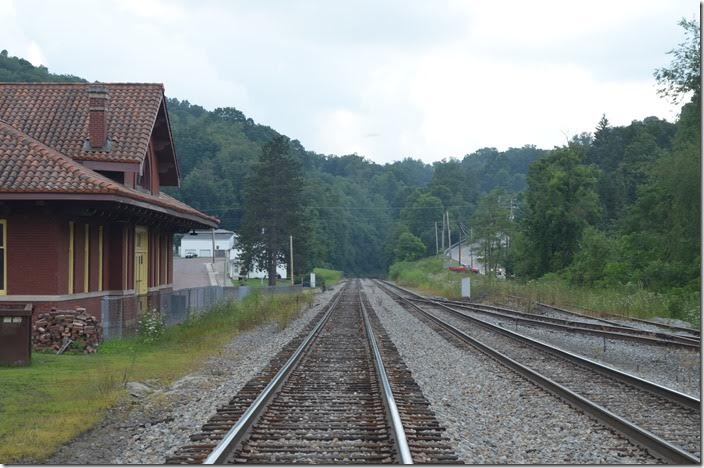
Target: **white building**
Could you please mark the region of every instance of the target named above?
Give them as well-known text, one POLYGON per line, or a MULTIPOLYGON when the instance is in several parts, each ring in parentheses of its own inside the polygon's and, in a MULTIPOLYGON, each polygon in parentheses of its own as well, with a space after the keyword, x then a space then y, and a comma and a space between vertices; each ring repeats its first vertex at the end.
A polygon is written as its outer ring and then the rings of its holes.
POLYGON ((216 257, 228 257, 227 251, 231 251, 234 247, 235 243, 235 236, 234 232, 222 229, 217 229, 213 232, 209 230, 197 230, 193 231, 183 236, 179 249, 179 257, 213 257, 213 238, 214 236, 215 254, 216 257))
MULTIPOLYGON (((242 251, 237 248, 233 248, 229 253, 228 274, 231 279, 239 279, 242 265, 241 261, 242 251)), ((268 277, 267 271, 258 269, 254 266, 247 274, 246 278, 254 278, 259 279, 268 277)), ((279 263, 277 266, 277 276, 282 279, 287 279, 287 265, 279 263)), ((237 238, 235 236, 235 243, 237 242, 237 238)))

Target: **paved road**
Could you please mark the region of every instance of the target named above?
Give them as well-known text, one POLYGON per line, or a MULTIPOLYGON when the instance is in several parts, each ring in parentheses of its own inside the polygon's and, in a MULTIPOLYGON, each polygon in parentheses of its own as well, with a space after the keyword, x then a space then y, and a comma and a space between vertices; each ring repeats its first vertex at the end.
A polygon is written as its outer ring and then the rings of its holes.
MULTIPOLYGON (((174 278, 173 283, 174 290, 180 289, 205 286, 210 286, 211 283, 208 272, 208 267, 211 263, 211 258, 195 258, 187 259, 175 256, 173 259, 173 274, 174 278)), ((215 268, 217 284, 223 285, 223 274, 224 266, 222 258, 216 258, 215 268)))
MULTIPOLYGON (((463 244, 461 249, 462 257, 461 263, 468 267, 472 266, 476 268, 479 268, 481 273, 485 273, 484 266, 478 259, 477 254, 479 248, 478 244, 474 244, 473 248, 473 255, 470 259, 470 254, 471 252, 469 244, 463 244)), ((451 251, 451 258, 459 262, 459 247, 454 247, 451 251)))

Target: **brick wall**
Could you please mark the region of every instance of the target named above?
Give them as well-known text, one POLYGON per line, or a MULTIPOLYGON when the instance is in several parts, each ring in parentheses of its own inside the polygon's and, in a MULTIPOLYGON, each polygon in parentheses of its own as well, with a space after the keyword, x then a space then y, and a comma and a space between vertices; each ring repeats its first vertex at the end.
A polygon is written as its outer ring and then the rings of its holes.
POLYGON ((52 306, 60 310, 74 309, 77 307, 83 307, 89 315, 94 316, 99 322, 101 318, 101 305, 102 297, 94 297, 82 299, 72 299, 64 301, 38 302, 30 302, 33 306, 33 320, 35 320, 38 314, 51 311, 52 306))
POLYGON ((59 247, 63 237, 59 231, 59 227, 56 217, 45 214, 14 214, 7 217, 7 294, 62 294, 66 291, 67 283, 60 284, 59 270, 61 253, 59 247))

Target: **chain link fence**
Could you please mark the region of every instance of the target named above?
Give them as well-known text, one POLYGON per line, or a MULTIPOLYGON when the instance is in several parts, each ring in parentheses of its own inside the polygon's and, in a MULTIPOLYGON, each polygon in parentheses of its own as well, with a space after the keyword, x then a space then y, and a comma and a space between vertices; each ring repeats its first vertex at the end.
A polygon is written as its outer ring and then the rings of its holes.
MULTIPOLYGON (((156 310, 161 314, 167 327, 182 323, 191 317, 199 315, 218 303, 242 299, 252 292, 251 288, 247 286, 234 287, 212 286, 206 286, 169 291, 156 291, 140 296, 103 296, 101 303, 101 322, 103 339, 119 338, 134 336, 137 332, 140 317, 146 312, 156 310)), ((267 287, 255 289, 261 294, 278 294, 303 291, 303 286, 267 287)))

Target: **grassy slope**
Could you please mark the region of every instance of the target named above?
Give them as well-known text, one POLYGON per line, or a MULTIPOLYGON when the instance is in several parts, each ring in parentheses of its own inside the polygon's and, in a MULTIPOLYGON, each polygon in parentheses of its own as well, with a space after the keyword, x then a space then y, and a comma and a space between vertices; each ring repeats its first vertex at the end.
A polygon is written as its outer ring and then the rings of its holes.
MULTIPOLYGON (((390 278, 402 285, 409 286, 427 293, 456 299, 460 294, 460 279, 468 275, 472 280, 472 297, 483 297, 490 301, 505 303, 510 295, 523 298, 528 305, 539 302, 562 306, 576 307, 595 315, 604 313, 645 318, 658 317, 669 317, 670 298, 666 296, 634 286, 625 287, 617 289, 598 289, 572 286, 565 281, 555 277, 523 282, 512 280, 499 280, 472 273, 462 274, 449 271, 443 268, 443 258, 433 257, 411 262, 401 262, 393 264, 389 271, 390 278)), ((698 304, 688 304, 688 314, 683 318, 698 327, 700 321, 698 304)))
POLYGON ((218 353, 223 345, 240 332, 265 322, 277 321, 283 329, 302 307, 310 303, 312 294, 266 296, 252 295, 242 301, 218 306, 195 320, 169 329, 156 344, 147 344, 137 339, 115 340, 106 342, 95 355, 74 355, 34 354, 31 367, 0 367, 0 463, 27 460, 40 460, 48 456, 61 444, 67 442, 99 421, 104 411, 126 394, 124 382, 157 379, 162 382, 169 382, 194 369, 207 357, 218 353))
POLYGON ((323 279, 327 287, 329 287, 337 283, 342 278, 343 272, 335 270, 320 268, 314 268, 314 272, 316 276, 316 281, 319 285, 323 279))

